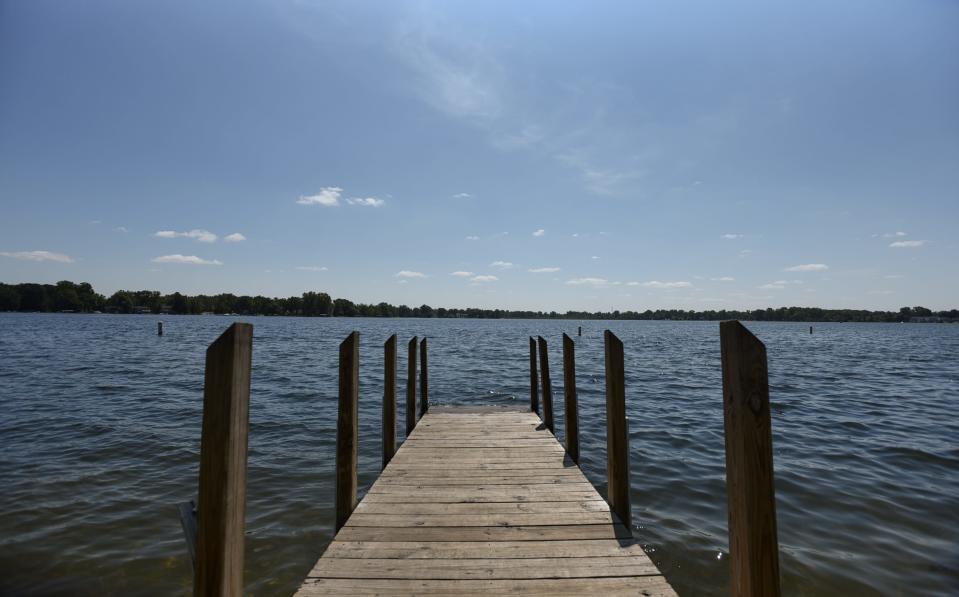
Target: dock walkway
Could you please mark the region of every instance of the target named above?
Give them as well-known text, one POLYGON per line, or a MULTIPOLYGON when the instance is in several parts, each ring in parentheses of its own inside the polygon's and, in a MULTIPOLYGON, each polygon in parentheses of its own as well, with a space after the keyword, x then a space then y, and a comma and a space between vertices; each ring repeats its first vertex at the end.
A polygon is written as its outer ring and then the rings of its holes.
POLYGON ((604 595, 675 595, 669 584, 600 495, 535 413, 526 408, 432 406, 396 453, 309 574, 296 595, 409 594, 506 594, 564 595, 596 593, 604 595))

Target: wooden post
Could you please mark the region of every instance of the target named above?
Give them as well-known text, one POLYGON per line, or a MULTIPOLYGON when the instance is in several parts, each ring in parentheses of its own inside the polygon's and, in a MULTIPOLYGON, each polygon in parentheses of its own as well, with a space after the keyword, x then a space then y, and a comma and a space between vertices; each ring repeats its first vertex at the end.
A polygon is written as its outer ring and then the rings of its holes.
POLYGON ((611 332, 607 329, 604 333, 605 355, 607 430, 607 460, 608 500, 612 511, 616 513, 628 529, 631 525, 630 481, 629 476, 629 449, 628 420, 626 416, 624 370, 623 343, 611 332))
POLYGON ((162 337, 163 333, 163 322, 158 320, 157 325, 157 335, 162 337))
POLYGON ((416 402, 417 346, 418 340, 415 335, 408 343, 408 371, 407 382, 406 405, 406 437, 410 435, 415 427, 417 419, 416 406, 416 402))
POLYGON ((578 326, 578 336, 581 336, 582 334, 582 326, 578 326))
POLYGON ((382 466, 384 470, 396 451, 396 387, 397 337, 394 333, 384 344, 384 395, 382 412, 383 454, 382 466))
POLYGON ((339 346, 339 396, 337 426, 336 463, 335 532, 339 531, 347 521, 357 503, 357 454, 359 367, 359 333, 354 330, 339 346))
POLYGON ((552 402, 552 392, 548 361, 547 342, 542 336, 538 336, 538 344, 543 402, 543 420, 546 427, 553 433, 554 431, 554 426, 552 402))
POLYGON ((427 338, 424 337, 420 342, 420 389, 421 393, 420 400, 420 417, 424 416, 427 412, 429 407, 428 386, 428 370, 427 347, 427 338))
POLYGON ((253 325, 244 323, 234 323, 207 349, 206 357, 197 519, 198 524, 194 581, 194 596, 214 596, 243 595, 246 485, 253 325))
POLYGON ((533 337, 529 337, 530 359, 530 385, 531 411, 539 414, 539 402, 538 398, 539 390, 538 385, 537 360, 537 346, 536 341, 533 337))
POLYGON ((734 597, 780 596, 779 554, 776 523, 771 426, 766 350, 764 345, 738 321, 720 322, 724 407, 726 474, 731 581, 730 594, 734 597))
POLYGON ((578 417, 575 369, 575 346, 573 340, 564 332, 563 337, 564 385, 564 409, 566 420, 565 428, 566 436, 566 448, 570 458, 579 465, 578 417))

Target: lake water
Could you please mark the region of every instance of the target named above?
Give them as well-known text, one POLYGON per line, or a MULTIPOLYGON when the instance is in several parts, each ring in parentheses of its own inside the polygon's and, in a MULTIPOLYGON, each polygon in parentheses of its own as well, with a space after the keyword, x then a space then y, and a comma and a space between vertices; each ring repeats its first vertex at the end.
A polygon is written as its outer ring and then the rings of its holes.
MULTIPOLYGON (((403 437, 406 342, 412 335, 429 336, 431 404, 528 404, 528 335, 544 335, 549 341, 558 437, 563 438, 561 334, 584 326, 576 345, 583 470, 605 492, 605 416, 602 330, 609 327, 625 342, 631 450, 632 502, 635 534, 681 595, 725 595, 728 576, 722 402, 718 325, 714 322, 624 322, 520 320, 327 319, 252 317, 254 340, 247 516, 246 581, 250 595, 283 595, 293 592, 332 537, 338 342, 353 328, 361 332, 360 485, 364 491, 379 473, 383 342, 394 331, 400 338, 398 433, 403 437)), ((0 314, 0 594, 83 595, 189 594, 192 575, 174 504, 196 497, 205 349, 234 318, 166 316, 164 337, 155 336, 157 316, 0 314)), ((812 336, 807 324, 747 323, 768 348, 773 421, 777 508, 784 591, 790 595, 936 595, 959 588, 959 325, 877 324, 815 324, 812 336)))

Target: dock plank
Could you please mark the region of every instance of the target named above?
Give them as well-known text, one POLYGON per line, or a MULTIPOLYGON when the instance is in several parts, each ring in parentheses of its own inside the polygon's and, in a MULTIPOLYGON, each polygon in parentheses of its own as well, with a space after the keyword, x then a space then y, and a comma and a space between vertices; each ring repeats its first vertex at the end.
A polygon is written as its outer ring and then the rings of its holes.
POLYGON ((309 573, 296 595, 479 595, 507 593, 529 595, 575 595, 600 592, 604 595, 675 595, 667 581, 575 463, 535 414, 520 408, 431 406, 309 573))

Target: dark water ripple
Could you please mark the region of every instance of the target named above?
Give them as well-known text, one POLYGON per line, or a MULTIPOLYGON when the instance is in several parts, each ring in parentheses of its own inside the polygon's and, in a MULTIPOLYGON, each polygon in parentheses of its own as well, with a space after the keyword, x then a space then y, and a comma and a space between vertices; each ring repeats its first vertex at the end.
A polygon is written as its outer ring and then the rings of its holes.
MULTIPOLYGON (((92 595, 188 594, 192 580, 173 504, 196 495, 205 348, 231 321, 222 317, 167 317, 164 338, 155 337, 155 317, 1 314, 0 331, 0 593, 92 595)), ((786 595, 933 595, 950 593, 959 582, 959 325, 816 324, 813 336, 805 324, 754 323, 748 326, 767 344, 772 398, 778 518, 786 595)), ((528 403, 528 335, 549 338, 558 435, 564 438, 560 333, 574 331, 580 322, 253 318, 255 335, 248 493, 246 578, 250 595, 292 593, 332 536, 337 344, 353 327, 362 333, 360 483, 364 490, 375 478, 380 466, 381 345, 391 332, 400 337, 399 435, 403 437, 406 340, 414 334, 430 338, 430 384, 433 403, 528 403)), ((583 471, 605 491, 605 416, 602 330, 607 324, 625 343, 635 527, 647 550, 682 595, 725 595, 727 559, 723 437, 717 324, 685 322, 586 322, 577 349, 583 471)))

